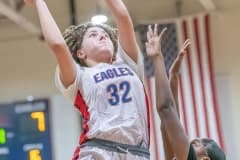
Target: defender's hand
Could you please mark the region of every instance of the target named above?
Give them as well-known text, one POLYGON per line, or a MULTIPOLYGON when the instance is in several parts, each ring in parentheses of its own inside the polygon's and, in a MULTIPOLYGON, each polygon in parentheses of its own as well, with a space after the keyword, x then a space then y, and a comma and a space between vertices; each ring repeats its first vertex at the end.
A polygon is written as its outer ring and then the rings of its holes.
POLYGON ((187 46, 188 48, 191 43, 190 39, 187 39, 184 43, 182 48, 180 50, 178 55, 177 56, 177 57, 173 63, 169 71, 170 74, 168 75, 171 75, 178 74, 180 70, 180 68, 183 58, 186 53, 187 46))
POLYGON ((154 56, 159 56, 159 54, 162 58, 161 49, 161 41, 163 36, 167 29, 168 28, 164 28, 158 36, 158 31, 157 24, 154 25, 154 30, 152 30, 152 26, 150 24, 148 27, 147 38, 147 42, 145 43, 146 47, 146 51, 148 56, 152 58, 156 57, 154 56))

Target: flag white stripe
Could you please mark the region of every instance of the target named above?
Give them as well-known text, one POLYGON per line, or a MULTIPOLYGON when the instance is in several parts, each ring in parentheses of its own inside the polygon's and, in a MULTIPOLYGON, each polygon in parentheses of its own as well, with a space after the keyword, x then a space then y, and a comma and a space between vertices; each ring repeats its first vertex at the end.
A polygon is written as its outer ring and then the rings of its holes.
POLYGON ((202 117, 201 123, 204 125, 203 131, 200 135, 200 137, 207 137, 208 123, 206 120, 207 114, 204 109, 206 109, 204 108, 208 106, 205 106, 206 100, 206 96, 204 92, 205 90, 204 86, 205 84, 205 80, 206 78, 203 73, 204 71, 204 70, 203 66, 205 62, 202 60, 203 50, 203 46, 201 46, 201 32, 204 32, 204 28, 200 28, 200 25, 203 24, 203 21, 201 21, 202 16, 198 16, 197 21, 198 21, 197 25, 198 23, 198 30, 195 32, 198 32, 199 39, 198 39, 200 47, 201 48, 199 52, 200 52, 199 62, 200 64, 201 62, 201 67, 199 63, 199 65, 199 66, 202 71, 202 73, 200 73, 203 79, 203 80, 202 82, 200 78, 201 84, 199 83, 201 86, 201 95, 200 95, 202 99, 202 103, 200 107, 201 107, 200 117, 202 117), (205 104, 204 102, 205 99, 205 104))
MULTIPOLYGON (((208 78, 204 73, 206 73, 207 69, 208 70, 210 69, 203 66, 206 66, 206 62, 203 58, 206 54, 207 53, 206 46, 206 41, 203 40, 203 35, 205 32, 203 17, 201 14, 200 16, 196 17, 198 18, 198 22, 199 40, 201 51, 201 57, 200 61, 202 62, 202 70, 203 82, 203 86, 205 93, 203 93, 203 96, 206 96, 201 98, 205 98, 206 106, 204 106, 204 103, 202 107, 205 107, 208 108, 209 105, 207 99, 206 91, 209 92, 206 89, 206 83, 209 83, 205 80, 208 78)), ((203 122, 205 125, 205 134, 200 136, 203 137, 207 137, 208 133, 207 134, 207 130, 209 126, 209 120, 208 113, 206 109, 206 113, 204 112, 204 108, 202 108, 203 110, 203 111, 202 115, 204 116, 203 121, 203 122), (206 117, 207 119, 205 119, 206 117)))

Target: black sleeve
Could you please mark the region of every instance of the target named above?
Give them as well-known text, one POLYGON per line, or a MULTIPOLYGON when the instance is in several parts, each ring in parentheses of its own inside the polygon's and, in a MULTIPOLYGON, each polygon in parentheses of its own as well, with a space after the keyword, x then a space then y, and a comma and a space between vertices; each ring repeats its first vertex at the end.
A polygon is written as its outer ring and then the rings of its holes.
POLYGON ((191 143, 190 146, 187 160, 197 160, 196 154, 192 145, 191 143))

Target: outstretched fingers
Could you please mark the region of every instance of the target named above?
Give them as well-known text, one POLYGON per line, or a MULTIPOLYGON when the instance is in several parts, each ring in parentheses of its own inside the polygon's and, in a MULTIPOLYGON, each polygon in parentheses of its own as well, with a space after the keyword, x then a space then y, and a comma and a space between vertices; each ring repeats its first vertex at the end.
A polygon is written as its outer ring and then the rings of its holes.
POLYGON ((154 24, 154 28, 152 25, 148 25, 147 39, 148 41, 152 38, 154 37, 158 38, 159 42, 160 41, 167 30, 166 26, 163 30, 162 30, 160 34, 158 36, 158 24, 154 24))
POLYGON ((187 47, 191 44, 191 40, 189 39, 187 39, 184 43, 182 48, 181 48, 180 52, 185 52, 187 47))
POLYGON ((167 30, 166 26, 161 32, 158 37, 160 41, 161 41, 161 40, 163 36, 167 30))
POLYGON ((180 67, 184 56, 187 52, 186 53, 187 46, 188 48, 191 43, 190 39, 188 39, 184 42, 183 46, 180 51, 172 66, 171 65, 170 73, 179 73, 180 67))
POLYGON ((152 29, 152 25, 148 25, 148 31, 151 38, 154 34, 154 33, 152 29))
POLYGON ((158 33, 158 25, 156 24, 154 24, 154 35, 157 35, 158 33))

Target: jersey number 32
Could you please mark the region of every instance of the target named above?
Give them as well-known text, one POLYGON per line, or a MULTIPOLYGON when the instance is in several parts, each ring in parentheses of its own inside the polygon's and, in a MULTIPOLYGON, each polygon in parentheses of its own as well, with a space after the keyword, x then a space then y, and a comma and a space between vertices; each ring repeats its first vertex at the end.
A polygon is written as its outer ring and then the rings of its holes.
POLYGON ((119 104, 120 103, 127 103, 131 101, 132 99, 133 98, 129 97, 129 92, 131 87, 128 81, 124 81, 118 84, 111 84, 107 86, 107 91, 110 95, 109 99, 108 97, 108 102, 112 105, 114 106, 119 104))

